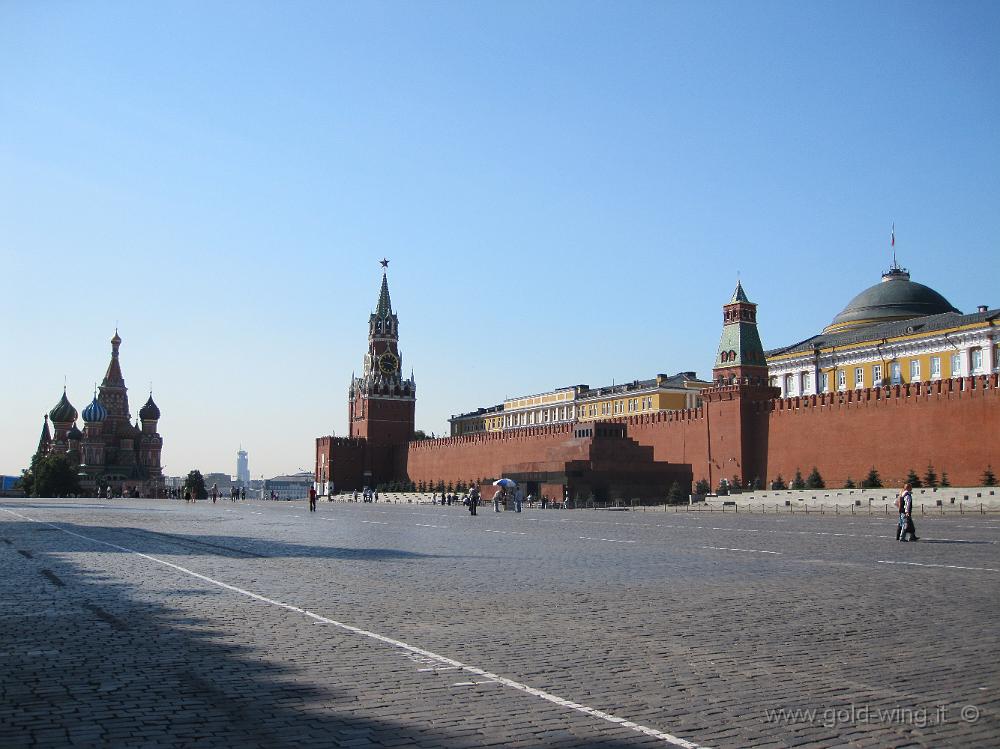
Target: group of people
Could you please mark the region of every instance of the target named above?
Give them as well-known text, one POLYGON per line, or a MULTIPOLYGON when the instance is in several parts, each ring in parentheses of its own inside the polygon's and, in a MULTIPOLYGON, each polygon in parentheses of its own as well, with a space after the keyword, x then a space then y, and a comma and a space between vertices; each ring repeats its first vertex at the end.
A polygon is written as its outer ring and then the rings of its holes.
POLYGON ((518 513, 522 511, 522 496, 521 492, 515 489, 509 490, 505 487, 501 487, 494 493, 493 500, 493 505, 494 511, 499 513, 502 509, 506 511, 509 502, 513 504, 513 510, 518 513))
MULTIPOLYGON (((246 499, 246 491, 245 487, 241 488, 234 485, 230 489, 230 500, 234 502, 246 499)), ((222 493, 219 489, 218 484, 213 484, 210 494, 213 504, 216 503, 217 499, 222 497, 222 493)), ((184 499, 188 499, 187 495, 184 499)))
MULTIPOLYGON (((379 498, 379 494, 377 490, 373 490, 367 487, 365 487, 361 493, 362 501, 368 503, 377 502, 379 498)), ((354 503, 359 501, 359 492, 355 490, 352 495, 354 503)))

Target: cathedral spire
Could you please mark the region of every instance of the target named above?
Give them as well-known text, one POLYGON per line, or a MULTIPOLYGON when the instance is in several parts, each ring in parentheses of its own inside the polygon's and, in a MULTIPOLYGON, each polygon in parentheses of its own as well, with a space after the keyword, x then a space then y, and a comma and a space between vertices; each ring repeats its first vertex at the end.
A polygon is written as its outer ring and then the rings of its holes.
POLYGON ((122 341, 116 327, 114 336, 111 340, 112 348, 112 353, 111 360, 102 383, 102 387, 113 386, 124 387, 124 381, 119 362, 119 348, 122 341))
POLYGON ((49 419, 48 414, 45 414, 43 426, 38 445, 37 452, 39 455, 43 455, 47 453, 51 442, 51 436, 49 426, 49 419))

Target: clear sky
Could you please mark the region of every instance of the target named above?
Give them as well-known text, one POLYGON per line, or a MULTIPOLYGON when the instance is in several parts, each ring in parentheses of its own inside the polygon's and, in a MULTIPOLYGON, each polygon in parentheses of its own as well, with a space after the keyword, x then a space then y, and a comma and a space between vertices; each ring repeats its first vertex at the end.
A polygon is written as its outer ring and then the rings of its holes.
POLYGON ((65 376, 71 402, 82 412, 107 365, 116 323, 123 339, 122 364, 135 416, 151 387, 161 409, 165 472, 234 471, 237 447, 249 449, 253 477, 312 467, 316 435, 346 433, 346 393, 352 370, 360 370, 385 255, 406 370, 413 369, 418 384, 417 427, 442 434, 450 415, 519 395, 577 383, 595 386, 689 369, 708 377, 721 329, 721 309, 739 277, 758 308, 763 344, 773 348, 814 334, 890 263, 889 230, 894 220, 900 263, 963 311, 1000 306, 997 288, 1000 224, 1000 2, 847 2, 35 2, 0 2, 0 258, 3 267, 0 473, 17 474, 34 452, 43 416, 59 399, 65 376))

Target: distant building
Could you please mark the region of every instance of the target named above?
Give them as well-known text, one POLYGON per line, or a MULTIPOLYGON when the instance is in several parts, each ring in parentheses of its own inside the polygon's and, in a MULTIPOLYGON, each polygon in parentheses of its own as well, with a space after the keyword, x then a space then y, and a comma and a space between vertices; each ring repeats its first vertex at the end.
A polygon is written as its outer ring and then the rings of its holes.
POLYGON ((228 491, 231 487, 233 483, 232 476, 224 473, 207 473, 203 475, 206 489, 211 491, 213 485, 217 485, 218 489, 228 491))
POLYGON ((246 488, 250 486, 250 475, 248 459, 248 453, 241 447, 237 454, 237 463, 236 480, 239 487, 246 488))
POLYGON ((285 500, 300 499, 308 496, 308 492, 314 481, 314 474, 310 472, 302 472, 289 475, 279 475, 265 481, 263 489, 265 499, 270 497, 273 491, 276 499, 285 500))

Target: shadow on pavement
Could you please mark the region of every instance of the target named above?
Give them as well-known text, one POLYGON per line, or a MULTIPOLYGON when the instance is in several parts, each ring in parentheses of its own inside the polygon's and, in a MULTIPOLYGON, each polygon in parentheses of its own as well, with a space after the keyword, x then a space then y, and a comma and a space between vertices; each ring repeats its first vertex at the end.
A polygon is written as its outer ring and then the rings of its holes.
MULTIPOLYGON (((434 686, 433 701, 442 711, 431 714, 409 688, 398 711, 394 708, 396 674, 383 684, 355 684, 379 677, 373 668, 348 682, 330 683, 330 673, 352 674, 350 667, 338 666, 337 656, 365 659, 363 640, 330 635, 321 654, 316 651, 316 628, 303 618, 278 619, 282 630, 255 631, 244 619, 249 604, 235 597, 206 601, 198 587, 167 589, 126 584, 109 569, 89 570, 74 562, 68 553, 81 553, 81 540, 62 533, 42 533, 39 523, 0 523, 0 746, 159 746, 238 747, 367 746, 476 747, 488 742, 501 745, 504 729, 492 711, 481 709, 463 725, 469 694, 434 686), (488 733, 478 733, 484 715, 490 715, 488 733)), ((558 731, 561 744, 615 749, 638 744, 646 737, 624 741, 582 737, 576 744, 570 731, 558 731)), ((137 551, 155 553, 174 540, 130 528, 137 551)), ((272 543, 273 555, 336 555, 339 551, 272 543)), ((344 550, 364 558, 394 558, 392 549, 344 550)), ((206 553, 215 553, 218 537, 196 537, 185 541, 207 544, 206 553)), ((96 539, 101 528, 63 525, 96 539)), ((524 730, 523 715, 511 715, 511 731, 524 730)), ((521 733, 519 745, 532 746, 531 734, 521 733)), ((86 554, 102 548, 89 543, 86 554)))

